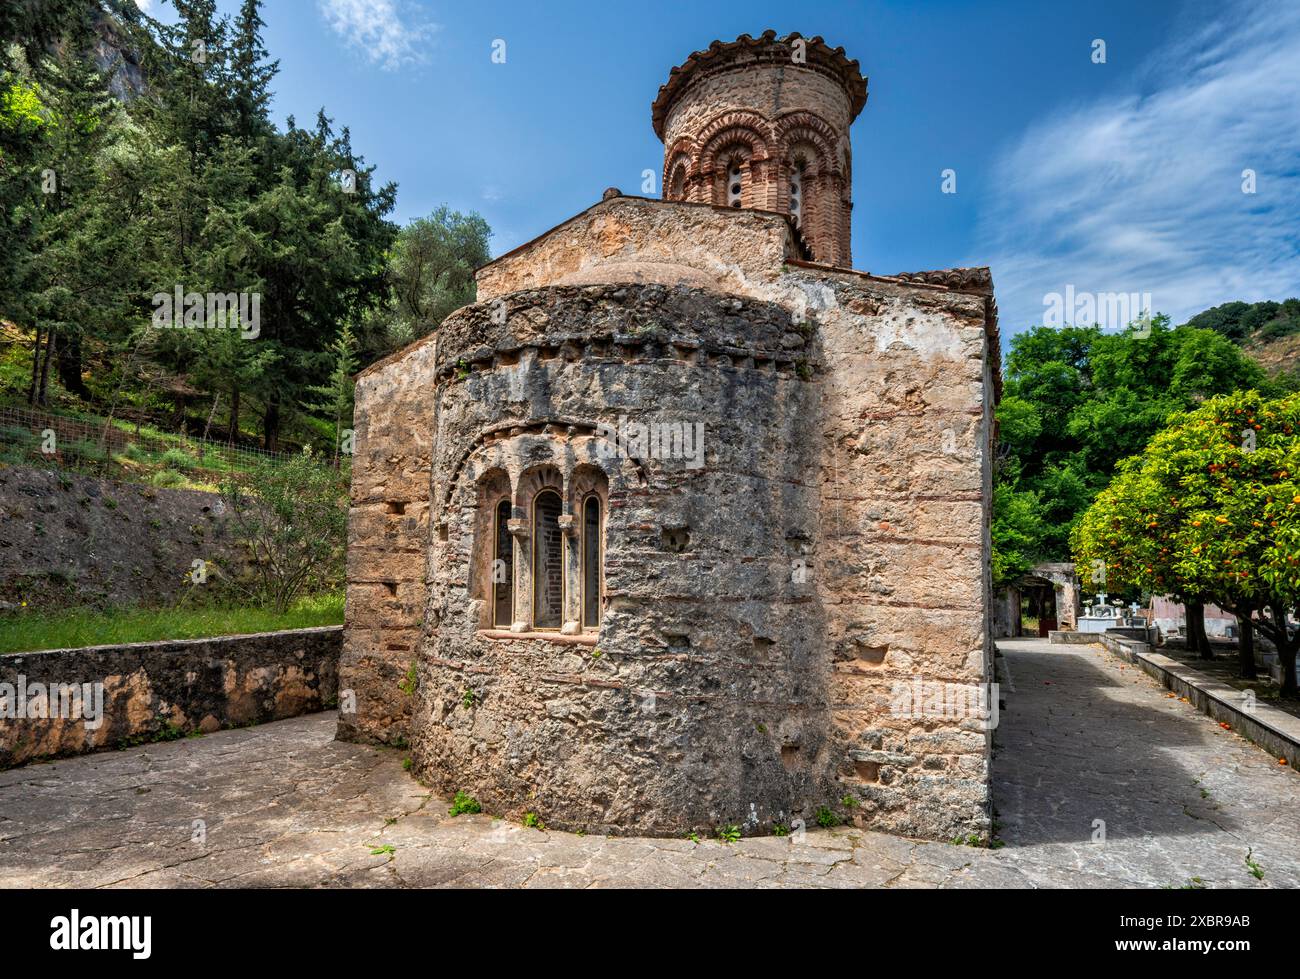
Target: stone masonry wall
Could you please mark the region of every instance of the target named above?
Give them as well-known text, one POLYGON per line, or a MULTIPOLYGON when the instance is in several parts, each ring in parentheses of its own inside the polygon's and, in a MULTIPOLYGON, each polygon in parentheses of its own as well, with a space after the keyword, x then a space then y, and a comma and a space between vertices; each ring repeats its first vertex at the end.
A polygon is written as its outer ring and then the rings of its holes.
POLYGON ((0 655, 0 769, 34 760, 79 754, 159 739, 280 720, 333 707, 338 697, 337 674, 342 629, 329 627, 197 640, 162 642, 0 655), (99 695, 81 685, 103 685, 99 695))
POLYGON ((356 385, 355 436, 349 526, 345 639, 340 670, 342 692, 338 736, 345 740, 402 743, 407 738, 412 695, 401 688, 416 655, 426 604, 426 551, 429 524, 430 456, 434 435, 432 380, 436 345, 432 337, 403 352, 404 356, 379 362, 360 375, 356 385))
MULTIPOLYGON (((550 826, 596 832, 674 835, 733 822, 754 831, 812 816, 830 796, 826 650, 812 587, 795 571, 816 531, 816 442, 802 435, 817 410, 806 336, 780 307, 693 289, 614 285, 536 290, 507 296, 504 322, 494 323, 492 301, 463 309, 445 321, 440 336, 428 640, 422 646, 412 741, 417 772, 442 793, 470 792, 491 812, 518 817, 533 810, 550 826), (499 472, 515 492, 515 518, 527 521, 531 473, 552 469, 571 513, 567 474, 599 471, 610 485, 604 541, 605 616, 596 633, 495 632, 484 628, 485 576, 474 564, 481 518, 479 488, 499 472), (603 454, 597 428, 627 421, 702 424, 705 450, 698 468, 674 458, 603 454)), ((529 558, 526 532, 516 550, 521 565, 529 558)), ((516 600, 527 628, 527 596, 516 600)))
POLYGON ((491 262, 477 273, 478 301, 483 302, 518 291, 548 285, 646 281, 697 286, 727 292, 747 292, 752 281, 774 283, 785 257, 800 257, 788 220, 776 214, 617 196, 593 206, 549 234, 491 262))
POLYGON ((843 747, 840 781, 860 802, 861 819, 875 828, 929 839, 988 833, 990 731, 978 712, 932 709, 931 702, 977 704, 993 668, 988 605, 991 388, 986 296, 892 284, 851 273, 792 268, 786 279, 805 291, 817 330, 822 412, 820 418, 822 506, 816 575, 833 659, 832 694, 836 738, 843 747))
POLYGON ((672 834, 723 820, 761 828, 854 798, 839 814, 867 827, 933 838, 988 833, 989 736, 979 709, 992 669, 988 575, 992 413, 998 390, 996 315, 986 270, 880 277, 801 262, 779 215, 615 197, 487 267, 480 276, 481 303, 452 315, 441 330, 436 364, 419 348, 404 361, 408 387, 431 392, 433 513, 428 533, 430 582, 412 730, 417 770, 444 791, 470 790, 492 811, 514 816, 530 810, 560 827, 672 834), (552 471, 569 508, 580 470, 608 481, 605 619, 598 633, 528 635, 484 627, 482 486, 506 486, 512 495, 518 548, 527 548, 526 504, 538 470, 552 471), (622 416, 704 419, 713 434, 702 470, 680 470, 653 459, 609 461, 600 454, 598 424, 622 416), (635 282, 649 265, 670 281, 725 280, 731 293, 635 282))

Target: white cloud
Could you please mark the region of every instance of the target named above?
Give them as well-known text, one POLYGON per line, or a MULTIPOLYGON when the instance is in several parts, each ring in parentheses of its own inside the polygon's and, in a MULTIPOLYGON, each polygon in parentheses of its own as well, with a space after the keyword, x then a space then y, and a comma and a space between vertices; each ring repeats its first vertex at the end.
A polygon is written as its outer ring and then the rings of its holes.
POLYGON ((398 0, 319 0, 320 8, 331 28, 352 46, 360 50, 373 62, 388 70, 394 70, 425 61, 427 57, 427 46, 438 27, 404 4, 399 10, 398 0))
MULTIPOLYGON (((981 251, 992 265, 1005 334, 1042 321, 1044 296, 1073 284, 1077 291, 1150 293, 1155 311, 1167 312, 1176 324, 1204 308, 1231 300, 1282 299, 1300 292, 1300 6, 1252 1, 1225 4, 1200 26, 1150 56, 1144 91, 1104 97, 1038 121, 1002 154, 995 167, 995 196, 980 220, 981 251), (1242 193, 1243 170, 1257 172, 1257 194, 1242 193)), ((1117 69, 1112 63, 1093 67, 1098 73, 1117 69)))
POLYGON ((152 0, 134 0, 137 7, 141 10, 147 12, 151 10, 152 6, 152 0))

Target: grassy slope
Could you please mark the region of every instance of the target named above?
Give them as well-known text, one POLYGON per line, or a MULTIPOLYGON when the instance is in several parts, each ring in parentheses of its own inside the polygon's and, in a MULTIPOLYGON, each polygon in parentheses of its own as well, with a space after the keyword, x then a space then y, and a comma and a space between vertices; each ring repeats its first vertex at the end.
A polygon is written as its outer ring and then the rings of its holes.
POLYGON ((305 598, 283 614, 258 608, 130 609, 107 611, 74 611, 58 613, 29 612, 0 616, 0 653, 8 653, 149 641, 191 639, 340 624, 343 620, 344 600, 342 593, 305 598))

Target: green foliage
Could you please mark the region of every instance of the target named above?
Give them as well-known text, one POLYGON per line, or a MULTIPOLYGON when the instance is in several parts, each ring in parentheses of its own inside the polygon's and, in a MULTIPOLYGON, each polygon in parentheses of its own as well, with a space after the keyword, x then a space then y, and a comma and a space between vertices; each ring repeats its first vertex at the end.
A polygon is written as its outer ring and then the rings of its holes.
POLYGON ((62 453, 80 458, 81 460, 102 462, 108 459, 108 453, 96 441, 89 439, 79 439, 70 442, 63 446, 62 453))
POLYGON ((1013 395, 1006 395, 999 404, 996 412, 1000 446, 1013 453, 1021 453, 1030 450, 1043 431, 1043 418, 1037 405, 1027 399, 1013 395))
POLYGON ((958 836, 949 841, 953 845, 980 848, 998 849, 1005 845, 1003 841, 998 841, 988 840, 977 834, 969 834, 964 837, 958 836))
POLYGON ((476 693, 472 688, 466 687, 463 692, 462 697, 462 706, 466 709, 471 709, 477 705, 478 697, 476 693))
POLYGON ((391 298, 368 323, 373 343, 380 347, 396 348, 421 338, 436 328, 449 313, 475 300, 474 270, 489 260, 488 240, 491 234, 488 224, 477 214, 464 215, 442 206, 429 217, 415 220, 399 231, 390 252, 387 275, 391 298))
POLYGON ((417 663, 412 661, 403 679, 398 685, 399 689, 408 696, 413 695, 418 682, 417 663))
POLYGON ((523 825, 527 828, 531 828, 541 830, 545 830, 545 825, 535 812, 526 812, 523 816, 523 825))
POLYGON ((1271 388, 1260 367, 1220 332, 1188 326, 1170 329, 1167 317, 1156 316, 1147 337, 1130 331, 1106 335, 1098 327, 1036 328, 1013 337, 1007 358, 1003 401, 998 410, 999 446, 993 514, 993 575, 998 584, 1013 580, 1039 560, 1068 560, 1070 534, 1083 511, 1113 475, 1120 460, 1139 452, 1172 414, 1191 409, 1205 399, 1244 388, 1271 388))
POLYGON ((1212 330, 1239 344, 1254 338, 1267 341, 1295 334, 1300 331, 1300 299, 1290 298, 1283 302, 1267 301, 1254 303, 1232 302, 1211 308, 1191 318, 1187 325, 1195 328, 1212 330))
POLYGON ((350 378, 357 367, 432 329, 449 311, 474 299, 473 269, 487 261, 489 229, 481 217, 442 209, 400 231, 388 218, 396 203, 396 185, 380 184, 348 133, 321 111, 310 125, 271 122, 271 86, 279 69, 262 40, 261 0, 242 0, 229 16, 212 0, 175 0, 174 15, 158 20, 142 15, 132 0, 32 0, 0 6, 0 316, 17 324, 26 341, 26 369, 0 371, 0 398, 84 410, 88 403, 109 416, 124 407, 172 419, 188 413, 191 425, 224 425, 229 443, 239 443, 254 425, 269 450, 285 436, 338 453, 351 410, 350 378), (148 297, 178 288, 195 293, 248 293, 260 296, 260 332, 253 338, 231 329, 160 329, 148 297), (98 68, 103 27, 141 59, 147 87, 125 106, 109 94, 107 74, 98 68), (210 55, 195 59, 196 44, 210 55))
POLYGON ((741 837, 741 826, 733 824, 726 824, 716 828, 715 833, 717 839, 721 842, 728 845, 737 842, 741 837))
POLYGON ((328 384, 308 386, 308 390, 322 399, 309 407, 332 419, 334 427, 334 458, 337 463, 342 447, 344 428, 351 424, 354 401, 354 385, 353 376, 357 371, 356 342, 350 327, 345 325, 342 332, 329 351, 333 359, 333 365, 328 384))
POLYGON ((1262 880, 1264 876, 1264 869, 1258 862, 1253 859, 1253 850, 1249 849, 1244 861, 1249 873, 1258 880, 1262 880))
POLYGON ((162 488, 173 488, 184 485, 187 481, 186 476, 182 473, 175 470, 168 469, 159 471, 151 477, 150 482, 154 486, 162 488))
POLYGON ((161 464, 173 470, 186 471, 194 469, 196 465, 196 460, 183 450, 176 448, 165 450, 159 460, 161 464))
POLYGON ((455 795, 452 805, 448 811, 450 816, 454 817, 463 814, 477 814, 482 812, 481 807, 477 800, 462 791, 458 791, 455 795))
POLYGON ((1270 400, 1254 390, 1212 398, 1195 410, 1175 416, 1140 455, 1128 460, 1083 516, 1073 537, 1074 555, 1082 570, 1104 566, 1106 588, 1174 594, 1192 601, 1211 601, 1245 615, 1267 608, 1274 611, 1272 619, 1261 619, 1255 624, 1275 641, 1287 666, 1284 692, 1295 693, 1294 651, 1297 640, 1278 627, 1286 611, 1296 608, 1300 595, 1300 394, 1270 400))
POLYGON ((302 598, 284 613, 239 606, 183 607, 162 609, 120 608, 104 611, 62 609, 54 613, 30 606, 17 612, 0 615, 0 653, 7 653, 155 641, 165 639, 193 639, 342 624, 344 608, 343 593, 339 592, 302 598))
POLYGON ((1015 581, 1032 567, 1040 551, 1040 543, 1046 535, 1038 493, 1032 490, 1017 491, 1006 485, 994 485, 992 533, 994 544, 992 555, 992 575, 995 586, 1015 581))
POLYGON ((183 728, 175 724, 169 720, 164 720, 161 725, 158 731, 154 736, 153 740, 158 743, 179 740, 185 737, 185 732, 183 728))
POLYGON ((1276 599, 1292 606, 1300 596, 1300 484, 1300 394, 1272 401, 1251 390, 1212 399, 1193 412, 1177 416, 1140 455, 1128 461, 1083 517, 1074 539, 1076 560, 1084 564, 1104 560, 1108 585, 1221 599, 1234 605, 1243 596, 1264 604, 1276 599))
POLYGON ((840 825, 842 821, 838 815, 829 807, 823 806, 817 810, 816 817, 816 821, 818 825, 824 828, 832 828, 840 825))
POLYGON ((341 581, 347 517, 346 488, 336 471, 316 461, 307 449, 286 463, 260 462, 251 472, 228 477, 221 490, 231 514, 233 534, 248 548, 255 572, 250 582, 240 583, 250 596, 283 611, 305 590, 319 590, 341 581))

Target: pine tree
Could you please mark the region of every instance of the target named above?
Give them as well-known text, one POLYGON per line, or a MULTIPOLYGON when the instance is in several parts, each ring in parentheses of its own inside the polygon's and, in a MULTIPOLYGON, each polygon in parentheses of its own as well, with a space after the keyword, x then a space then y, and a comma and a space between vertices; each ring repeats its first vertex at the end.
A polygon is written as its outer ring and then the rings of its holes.
POLYGON ((310 405, 309 409, 332 419, 335 429, 334 464, 338 468, 345 424, 350 428, 354 403, 354 385, 353 377, 358 368, 355 337, 349 325, 345 324, 339 336, 329 348, 334 362, 327 384, 308 386, 310 392, 320 396, 320 400, 310 405))
POLYGON ((231 98, 234 114, 233 132, 238 139, 250 143, 266 136, 272 127, 269 121, 270 84, 279 71, 279 61, 270 61, 261 33, 265 25, 260 14, 262 0, 243 0, 235 25, 231 49, 230 71, 232 86, 231 98))
POLYGON ((36 225, 21 287, 26 293, 26 311, 37 332, 29 403, 46 403, 51 366, 58 356, 59 373, 66 389, 82 398, 90 395, 81 378, 81 346, 83 337, 110 327, 127 302, 131 279, 130 250, 122 244, 135 232, 122 221, 120 189, 107 175, 109 154, 122 137, 124 118, 120 107, 107 92, 107 80, 96 64, 91 13, 88 7, 68 25, 67 34, 47 66, 48 84, 41 89, 50 124, 42 166, 41 202, 32 212, 36 225))

